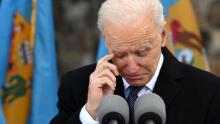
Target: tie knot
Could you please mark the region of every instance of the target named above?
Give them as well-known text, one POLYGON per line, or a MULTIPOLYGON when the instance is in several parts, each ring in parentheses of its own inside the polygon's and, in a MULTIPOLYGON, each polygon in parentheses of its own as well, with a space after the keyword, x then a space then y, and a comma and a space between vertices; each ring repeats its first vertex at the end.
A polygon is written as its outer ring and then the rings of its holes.
POLYGON ((129 86, 129 91, 130 89, 129 93, 130 92, 129 94, 137 95, 138 93, 144 86, 129 86))

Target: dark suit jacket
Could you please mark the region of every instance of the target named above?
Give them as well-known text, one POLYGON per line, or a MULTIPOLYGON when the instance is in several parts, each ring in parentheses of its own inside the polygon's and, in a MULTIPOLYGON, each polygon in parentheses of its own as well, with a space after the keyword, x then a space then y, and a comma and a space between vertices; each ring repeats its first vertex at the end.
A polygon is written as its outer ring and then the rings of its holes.
MULTIPOLYGON (((209 73, 185 64, 178 62, 173 55, 169 52, 167 48, 162 48, 162 52, 164 56, 164 61, 153 91, 155 93, 162 97, 165 103, 166 107, 166 111, 167 117, 166 124, 220 124, 220 79, 217 77, 209 73)), ((79 69, 74 70, 68 73, 63 77, 61 86, 58 93, 59 99, 58 105, 59 113, 52 119, 51 124, 80 124, 79 118, 79 114, 81 109, 85 104, 87 100, 87 94, 89 79, 90 74, 94 71, 96 64, 86 66, 79 69)), ((115 93, 123 97, 124 97, 124 93, 122 80, 120 76, 117 79, 117 83, 115 93)))

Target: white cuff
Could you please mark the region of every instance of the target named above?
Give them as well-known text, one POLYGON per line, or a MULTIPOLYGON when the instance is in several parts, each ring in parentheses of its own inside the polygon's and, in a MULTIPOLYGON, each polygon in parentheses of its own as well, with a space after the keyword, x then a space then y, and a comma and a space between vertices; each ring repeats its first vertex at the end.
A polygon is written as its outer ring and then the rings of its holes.
POLYGON ((99 124, 98 121, 93 119, 87 111, 85 107, 85 105, 84 105, 80 112, 80 117, 79 117, 81 122, 83 123, 81 124, 99 124))

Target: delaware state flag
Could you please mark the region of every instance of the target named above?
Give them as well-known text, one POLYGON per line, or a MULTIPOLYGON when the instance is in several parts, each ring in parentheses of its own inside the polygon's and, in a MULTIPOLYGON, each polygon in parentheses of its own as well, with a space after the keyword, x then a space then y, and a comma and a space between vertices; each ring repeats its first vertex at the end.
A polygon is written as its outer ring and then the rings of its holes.
POLYGON ((0 59, 1 57, 0 66, 0 97, 2 102, 0 112, 0 124, 48 124, 51 119, 57 112, 56 108, 57 98, 57 92, 58 84, 56 56, 53 21, 52 8, 51 0, 0 0, 0 59))
POLYGON ((191 1, 189 0, 177 0, 176 3, 171 6, 168 11, 167 21, 169 33, 169 42, 173 48, 174 50, 174 54, 178 60, 184 63, 189 64, 204 70, 209 70, 208 60, 207 59, 206 52, 202 45, 202 41, 198 24, 194 12, 191 1))

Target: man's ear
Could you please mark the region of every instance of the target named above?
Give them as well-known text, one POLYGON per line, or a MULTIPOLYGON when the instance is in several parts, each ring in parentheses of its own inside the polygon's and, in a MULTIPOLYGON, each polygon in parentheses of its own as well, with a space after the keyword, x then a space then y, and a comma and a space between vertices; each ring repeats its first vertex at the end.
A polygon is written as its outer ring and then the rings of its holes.
POLYGON ((166 21, 163 27, 161 35, 162 39, 162 47, 165 47, 166 46, 167 38, 167 26, 166 21))

